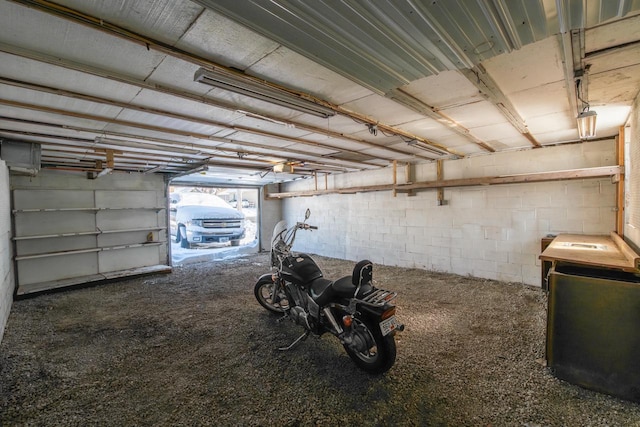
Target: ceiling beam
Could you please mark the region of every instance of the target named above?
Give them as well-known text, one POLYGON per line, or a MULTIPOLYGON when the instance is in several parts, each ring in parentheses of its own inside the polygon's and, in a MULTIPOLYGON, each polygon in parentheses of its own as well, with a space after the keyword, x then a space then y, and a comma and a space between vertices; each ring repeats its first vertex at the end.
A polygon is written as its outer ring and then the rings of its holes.
MULTIPOLYGON (((6 44, 0 42, 0 51, 9 54, 91 75, 177 97, 191 101, 242 114, 252 118, 294 127, 300 130, 304 130, 329 137, 357 143, 372 148, 381 149, 401 155, 426 160, 433 160, 432 158, 400 150, 360 138, 351 136, 299 122, 269 116, 262 113, 253 113, 237 109, 237 105, 187 92, 183 90, 152 83, 130 77, 111 71, 107 72, 98 68, 38 52, 6 44)), ((242 130, 248 131, 249 127, 242 130)))
MULTIPOLYGON (((191 143, 185 145, 193 149, 197 148, 204 153, 211 153, 212 156, 219 156, 219 152, 229 152, 235 154, 239 158, 241 153, 248 153, 252 155, 263 156, 272 158, 271 163, 278 163, 288 161, 294 161, 298 163, 305 163, 316 168, 320 172, 331 172, 329 173, 354 171, 360 169, 333 162, 319 162, 309 159, 290 157, 293 150, 285 148, 281 149, 288 151, 288 155, 276 155, 269 153, 237 151, 219 147, 214 147, 191 143)), ((106 136, 114 136, 126 138, 140 139, 148 141, 158 141, 169 144, 179 144, 174 141, 155 138, 156 139, 117 132, 104 131, 82 128, 65 126, 41 122, 28 121, 28 123, 33 125, 53 127, 57 129, 62 128, 79 132, 85 132, 93 134, 98 134, 106 136)), ((57 138, 66 141, 83 141, 93 147, 98 147, 95 142, 95 139, 85 139, 56 135, 41 134, 33 132, 13 130, 11 129, 0 129, 0 133, 8 133, 43 138, 57 138)), ((15 119, 0 116, 0 119, 7 121, 15 121, 15 119)), ((177 149, 184 146, 180 144, 177 149)), ((230 163, 229 167, 234 167, 230 163)), ((18 120, 24 123, 24 120, 18 120)), ((179 150, 177 154, 181 153, 179 150)))
MULTIPOLYGON (((54 108, 4 99, 0 99, 0 105, 6 105, 12 107, 20 108, 73 117, 130 127, 154 131, 164 133, 204 140, 209 140, 213 139, 211 136, 196 132, 184 131, 176 129, 144 124, 136 122, 121 120, 107 117, 75 112, 54 108)), ((368 166, 380 167, 359 161, 346 159, 342 161, 349 163, 355 163, 368 166)), ((324 157, 311 154, 307 154, 311 157, 317 159, 321 159, 324 157)), ((283 151, 288 151, 288 148, 282 148, 283 151)), ((97 133, 104 133, 101 131, 94 131, 97 133)), ((234 142, 242 144, 239 140, 234 142)))
MULTIPOLYGON (((490 152, 496 152, 494 148, 472 135, 470 131, 466 128, 446 115, 437 108, 429 105, 418 99, 412 95, 397 87, 386 94, 387 97, 412 110, 429 117, 448 127, 449 129, 480 147, 484 150, 490 152)), ((457 157, 464 157, 464 155, 457 155, 457 157)), ((447 149, 448 152, 452 152, 452 150, 447 149)))
MULTIPOLYGON (((332 109, 341 114, 371 125, 375 125, 387 132, 395 134, 409 139, 413 139, 435 147, 443 149, 449 153, 461 157, 461 153, 448 149, 425 138, 380 122, 367 116, 349 110, 304 92, 298 91, 261 79, 246 74, 183 50, 137 33, 103 20, 57 4, 49 1, 39 0, 11 0, 17 3, 36 10, 54 15, 101 32, 112 35, 163 53, 168 55, 211 70, 220 70, 226 73, 246 78, 255 82, 288 92, 332 109)), ((390 149, 389 147, 369 142, 377 148, 390 149)), ((401 152, 405 155, 419 157, 421 156, 408 152, 401 152)), ((273 121, 281 119, 272 117, 273 121)))
MULTIPOLYGON (((147 152, 164 151, 172 153, 176 156, 187 155, 204 158, 213 156, 222 157, 219 152, 228 152, 234 154, 239 158, 244 154, 260 157, 264 156, 277 158, 273 160, 263 160, 272 163, 287 161, 295 161, 299 163, 305 163, 317 166, 320 171, 342 172, 356 169, 329 162, 317 162, 310 159, 292 157, 290 149, 283 148, 290 154, 284 156, 271 153, 265 153, 250 151, 239 151, 220 147, 197 144, 187 144, 175 141, 155 139, 128 134, 116 133, 114 136, 136 139, 143 139, 150 142, 148 144, 134 141, 124 141, 116 140, 96 142, 95 138, 81 138, 9 129, 0 129, 0 133, 7 133, 38 138, 59 139, 68 142, 77 142, 83 146, 97 148, 117 144, 120 149, 124 147, 137 148, 147 152)), ((82 128, 72 128, 64 125, 65 129, 108 136, 112 135, 112 132, 82 128)), ((43 122, 27 121, 32 125, 59 128, 62 126, 43 122)), ((12 119, 0 116, 3 121, 12 119)))
POLYGON ((363 192, 386 191, 401 191, 435 189, 442 188, 463 187, 509 184, 517 184, 580 179, 614 177, 624 172, 621 166, 605 166, 600 167, 526 174, 495 176, 418 182, 409 184, 383 184, 379 185, 318 190, 307 190, 291 192, 268 193, 266 197, 272 199, 279 199, 297 197, 304 197, 335 194, 350 194, 363 192))
MULTIPOLYGON (((325 149, 350 153, 358 156, 363 154, 359 151, 342 148, 307 140, 300 138, 296 138, 262 130, 258 130, 236 125, 228 125, 222 122, 205 119, 160 109, 142 106, 79 93, 72 91, 55 88, 48 86, 30 83, 13 79, 0 77, 0 84, 4 84, 12 86, 56 95, 95 103, 103 105, 109 105, 132 110, 186 121, 216 127, 278 139, 325 149)), ((392 162, 390 158, 381 158, 387 161, 392 162)), ((370 164, 366 160, 361 163, 370 164)), ((373 163, 372 166, 380 166, 373 163)))
POLYGON ((520 116, 515 107, 507 97, 500 89, 497 84, 480 64, 471 68, 459 70, 464 77, 478 89, 481 94, 498 109, 511 125, 526 138, 529 140, 533 147, 540 149, 541 145, 529 131, 524 119, 520 116))

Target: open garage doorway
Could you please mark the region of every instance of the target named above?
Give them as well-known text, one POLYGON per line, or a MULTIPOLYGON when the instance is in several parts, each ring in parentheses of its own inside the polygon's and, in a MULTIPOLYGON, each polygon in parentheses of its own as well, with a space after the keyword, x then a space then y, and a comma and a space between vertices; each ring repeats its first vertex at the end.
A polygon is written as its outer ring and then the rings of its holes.
POLYGON ((169 185, 169 224, 171 243, 172 264, 177 265, 187 263, 220 260, 257 252, 259 248, 259 190, 252 188, 235 188, 181 185, 169 185))

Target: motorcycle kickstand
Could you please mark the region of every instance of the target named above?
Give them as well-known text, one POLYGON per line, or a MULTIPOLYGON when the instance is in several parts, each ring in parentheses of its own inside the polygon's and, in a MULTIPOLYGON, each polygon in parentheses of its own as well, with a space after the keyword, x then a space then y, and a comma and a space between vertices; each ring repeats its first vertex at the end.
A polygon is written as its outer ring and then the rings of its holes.
POLYGON ((287 347, 279 347, 278 350, 283 351, 287 351, 292 349, 298 345, 301 342, 307 338, 310 332, 309 330, 306 330, 303 334, 294 341, 287 347))

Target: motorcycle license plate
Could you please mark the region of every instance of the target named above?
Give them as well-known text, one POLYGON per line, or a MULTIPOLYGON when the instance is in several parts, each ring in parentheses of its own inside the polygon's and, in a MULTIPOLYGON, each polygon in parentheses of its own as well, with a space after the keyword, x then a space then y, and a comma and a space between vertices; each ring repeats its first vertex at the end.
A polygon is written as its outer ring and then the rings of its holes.
POLYGON ((390 333, 400 326, 400 324, 397 320, 395 316, 392 316, 380 322, 380 326, 383 337, 384 336, 388 335, 390 333))

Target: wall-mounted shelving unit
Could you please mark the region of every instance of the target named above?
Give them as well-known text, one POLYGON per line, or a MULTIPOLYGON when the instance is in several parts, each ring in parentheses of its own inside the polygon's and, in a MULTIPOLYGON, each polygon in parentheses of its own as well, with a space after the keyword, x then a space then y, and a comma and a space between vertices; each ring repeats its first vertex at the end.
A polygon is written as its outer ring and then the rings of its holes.
POLYGON ((27 188, 17 188, 12 191, 12 206, 14 254, 18 295, 131 275, 171 271, 167 255, 168 244, 166 200, 163 181, 143 184, 144 189, 132 188, 110 189, 88 188, 96 185, 96 181, 79 179, 74 182, 81 188, 54 188, 46 190, 27 188))

